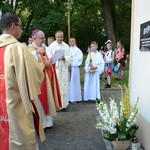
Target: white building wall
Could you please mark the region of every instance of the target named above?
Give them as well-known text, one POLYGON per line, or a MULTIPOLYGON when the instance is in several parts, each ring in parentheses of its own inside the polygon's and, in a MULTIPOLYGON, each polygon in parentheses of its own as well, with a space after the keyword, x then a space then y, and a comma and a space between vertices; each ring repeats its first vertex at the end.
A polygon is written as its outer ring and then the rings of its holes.
POLYGON ((129 78, 129 82, 131 103, 134 104, 139 96, 139 113, 138 122, 139 128, 138 133, 138 137, 142 143, 142 144, 145 148, 145 150, 150 150, 150 141, 149 143, 150 135, 150 51, 140 51, 140 25, 145 22, 150 21, 150 0, 133 0, 132 3, 132 12, 131 35, 130 56, 130 63, 129 78))

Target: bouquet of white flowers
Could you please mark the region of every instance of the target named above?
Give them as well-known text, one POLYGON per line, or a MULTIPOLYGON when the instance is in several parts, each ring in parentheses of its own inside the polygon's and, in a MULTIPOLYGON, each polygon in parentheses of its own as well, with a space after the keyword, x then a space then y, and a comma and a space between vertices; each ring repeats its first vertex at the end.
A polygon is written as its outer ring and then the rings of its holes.
POLYGON ((96 104, 97 108, 97 109, 99 112, 99 116, 97 116, 97 121, 96 128, 101 130, 105 139, 112 141, 117 140, 130 140, 135 134, 138 128, 138 127, 136 124, 136 118, 138 111, 138 105, 137 107, 138 102, 133 106, 135 107, 131 107, 129 96, 129 91, 127 87, 125 85, 125 92, 121 87, 121 99, 120 104, 117 103, 114 97, 111 97, 110 100, 109 104, 108 104, 103 100, 96 104))

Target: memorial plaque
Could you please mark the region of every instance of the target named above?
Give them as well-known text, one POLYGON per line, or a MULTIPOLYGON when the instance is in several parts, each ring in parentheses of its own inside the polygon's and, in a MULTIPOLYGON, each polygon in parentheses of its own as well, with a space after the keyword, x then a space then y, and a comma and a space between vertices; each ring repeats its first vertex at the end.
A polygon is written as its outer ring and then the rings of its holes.
POLYGON ((147 22, 146 22, 142 24, 141 23, 140 30, 140 50, 143 51, 150 51, 150 21, 149 21, 147 22))

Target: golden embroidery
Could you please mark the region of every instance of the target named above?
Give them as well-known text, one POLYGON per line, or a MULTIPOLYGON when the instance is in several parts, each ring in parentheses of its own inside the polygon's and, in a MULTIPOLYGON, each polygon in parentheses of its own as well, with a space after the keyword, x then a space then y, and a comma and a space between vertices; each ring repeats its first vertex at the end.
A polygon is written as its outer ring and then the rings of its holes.
POLYGON ((3 122, 5 123, 8 122, 8 118, 6 114, 2 115, 0 115, 0 123, 3 122))

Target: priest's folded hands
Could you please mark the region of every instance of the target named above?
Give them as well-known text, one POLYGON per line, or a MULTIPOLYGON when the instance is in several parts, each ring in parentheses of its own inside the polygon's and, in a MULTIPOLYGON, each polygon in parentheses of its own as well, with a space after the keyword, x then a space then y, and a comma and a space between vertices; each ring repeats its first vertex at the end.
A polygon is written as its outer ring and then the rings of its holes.
POLYGON ((38 54, 43 54, 43 56, 46 52, 46 51, 45 47, 42 47, 36 50, 37 55, 38 54))
POLYGON ((45 67, 51 67, 52 63, 52 59, 49 59, 45 56, 43 56, 45 67))
POLYGON ((58 60, 65 60, 65 57, 63 56, 58 60))

